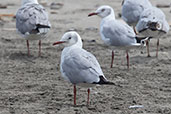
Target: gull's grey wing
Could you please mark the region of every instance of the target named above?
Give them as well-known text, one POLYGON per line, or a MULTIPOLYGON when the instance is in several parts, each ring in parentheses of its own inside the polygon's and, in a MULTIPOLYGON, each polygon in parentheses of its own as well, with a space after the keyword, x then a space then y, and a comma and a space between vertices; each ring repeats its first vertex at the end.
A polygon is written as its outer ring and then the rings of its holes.
POLYGON ((16 16, 16 27, 18 31, 22 34, 31 33, 35 31, 33 30, 39 29, 36 27, 43 28, 50 28, 50 25, 51 27, 49 20, 48 22, 48 17, 47 13, 43 7, 44 6, 42 6, 38 4, 28 4, 23 6, 17 11, 16 16))
POLYGON ((107 21, 107 22, 103 24, 101 29, 102 37, 104 40, 107 39, 109 40, 109 45, 116 46, 128 46, 134 43, 136 43, 135 34, 132 28, 126 24, 115 20, 116 21, 110 20, 112 21, 107 21))
POLYGON ((151 2, 150 4, 149 0, 125 0, 122 7, 122 17, 124 21, 125 21, 130 25, 131 25, 135 26, 138 21, 140 16, 144 9, 149 8, 147 7, 152 7, 151 2))
POLYGON ((64 59, 62 63, 61 64, 61 69, 64 77, 67 77, 71 83, 77 84, 78 83, 89 83, 98 82, 100 80, 99 77, 99 76, 103 76, 103 73, 99 64, 95 57, 90 53, 83 49, 78 48, 78 49, 71 50, 68 55, 63 58, 64 59))
MULTIPOLYGON (((160 33, 168 33, 169 31, 169 25, 167 21, 166 22, 165 14, 160 9, 155 7, 150 7, 152 8, 149 8, 143 11, 143 12, 140 17, 140 19, 136 26, 136 30, 141 33, 141 32, 145 32, 144 31, 149 29, 153 29, 154 32, 160 31, 160 33), (157 28, 156 25, 156 24, 158 24, 161 26, 157 28)), ((157 33, 156 35, 158 35, 157 33)))

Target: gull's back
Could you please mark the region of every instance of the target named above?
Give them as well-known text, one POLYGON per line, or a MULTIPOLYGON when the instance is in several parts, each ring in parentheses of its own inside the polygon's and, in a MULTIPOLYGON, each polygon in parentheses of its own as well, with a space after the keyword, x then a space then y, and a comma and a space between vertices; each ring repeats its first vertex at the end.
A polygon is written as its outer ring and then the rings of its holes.
POLYGON ((31 35, 38 35, 40 37, 44 37, 47 33, 48 32, 50 27, 51 27, 50 22, 48 20, 48 15, 44 8, 39 4, 27 4, 23 5, 17 12, 16 17, 16 27, 19 32, 20 33, 25 36, 28 37, 29 35, 33 36, 31 35))
POLYGON ((149 8, 143 11, 143 12, 138 23, 136 27, 137 31, 144 35, 145 36, 151 36, 153 37, 160 36, 169 32, 169 25, 167 21, 166 22, 165 14, 160 9, 155 7, 150 7, 152 8, 149 8), (160 28, 156 28, 156 30, 154 29, 155 30, 150 30, 150 23, 157 23, 161 26, 160 28))
POLYGON ((105 22, 101 25, 101 32, 102 40, 107 44, 113 46, 129 46, 136 43, 135 34, 132 28, 126 24, 116 20, 109 20, 105 22))
POLYGON ((91 83, 96 82, 96 84, 99 80, 99 76, 103 76, 103 73, 99 64, 94 55, 93 55, 85 50, 81 48, 72 48, 70 49, 66 48, 62 51, 61 62, 61 69, 62 75, 65 79, 74 84, 85 83, 91 83))

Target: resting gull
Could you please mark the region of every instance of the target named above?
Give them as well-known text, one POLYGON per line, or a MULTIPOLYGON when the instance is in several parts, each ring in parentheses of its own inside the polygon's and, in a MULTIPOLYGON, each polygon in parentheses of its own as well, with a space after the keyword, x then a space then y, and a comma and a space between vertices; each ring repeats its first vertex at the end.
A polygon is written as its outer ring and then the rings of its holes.
POLYGON ((43 6, 39 4, 37 0, 22 0, 22 5, 18 10, 16 14, 16 27, 19 33, 25 38, 27 42, 28 56, 30 55, 29 46, 29 40, 39 40, 39 56, 41 56, 41 39, 45 38, 47 34, 50 29, 51 26, 49 21, 48 20, 48 15, 43 6))

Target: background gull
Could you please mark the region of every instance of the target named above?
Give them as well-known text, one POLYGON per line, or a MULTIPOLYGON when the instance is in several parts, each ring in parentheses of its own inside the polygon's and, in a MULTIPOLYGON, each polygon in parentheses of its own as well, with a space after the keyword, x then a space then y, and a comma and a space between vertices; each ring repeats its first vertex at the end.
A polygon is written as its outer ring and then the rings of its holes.
POLYGON ((138 21, 141 14, 144 10, 145 9, 153 6, 151 4, 149 1, 150 0, 123 0, 122 3, 122 19, 130 25, 133 25, 131 26, 135 27, 138 21))
POLYGON ((88 87, 88 91, 87 106, 89 103, 89 97, 90 91, 89 87, 90 87, 96 84, 107 84, 114 85, 114 83, 107 81, 107 80, 104 75, 100 66, 94 55, 93 55, 82 48, 82 42, 81 38, 77 32, 72 31, 64 34, 60 41, 54 43, 53 45, 59 44, 63 43, 65 47, 62 52, 61 59, 60 67, 63 78, 70 82, 74 85, 74 105, 76 105, 76 85, 79 85, 88 87))
MULTIPOLYGON (((140 17, 140 19, 136 26, 136 31, 141 35, 148 37, 156 37, 158 38, 157 42, 157 46, 156 57, 158 57, 158 53, 159 41, 159 37, 163 36, 163 35, 168 33, 169 31, 169 25, 167 21, 166 20, 165 14, 160 9, 156 7, 151 7, 149 8, 144 10, 140 17)), ((147 40, 147 49, 148 55, 146 56, 150 57, 149 48, 149 43, 147 40)))
MULTIPOLYGON (((101 6, 94 12, 89 14, 89 16, 97 15, 101 17, 102 19, 100 27, 100 31, 101 37, 105 44, 109 45, 110 46, 114 46, 116 48, 126 50, 127 56, 126 55, 127 61, 127 67, 129 70, 129 57, 128 53, 129 49, 136 47, 142 46, 139 40, 136 36, 132 28, 126 24, 119 21, 115 19, 114 9, 109 6, 101 6)), ((112 68, 114 57, 114 53, 112 50, 112 57, 111 68, 112 68)))
POLYGON ((30 55, 29 46, 29 40, 39 40, 39 57, 41 54, 41 39, 46 37, 47 32, 48 34, 49 29, 51 26, 49 20, 48 22, 48 17, 47 13, 43 7, 42 5, 38 4, 38 1, 36 0, 22 0, 22 4, 21 8, 17 11, 16 18, 16 27, 19 33, 21 33, 23 37, 27 40, 27 43, 28 55, 30 55))

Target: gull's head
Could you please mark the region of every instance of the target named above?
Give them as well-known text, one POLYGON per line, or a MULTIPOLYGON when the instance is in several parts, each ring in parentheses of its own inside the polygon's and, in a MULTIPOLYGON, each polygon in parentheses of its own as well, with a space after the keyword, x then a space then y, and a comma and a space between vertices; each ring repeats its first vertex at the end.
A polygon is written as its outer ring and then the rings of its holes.
POLYGON ((36 0, 22 0, 22 5, 29 4, 31 3, 38 4, 38 1, 36 0))
POLYGON ((114 14, 113 8, 109 6, 105 5, 104 6, 100 6, 95 12, 89 14, 88 16, 98 15, 99 17, 103 18, 108 16, 113 13, 114 14))
POLYGON ((53 45, 62 44, 66 47, 70 47, 69 46, 75 45, 82 48, 82 41, 80 36, 77 32, 73 31, 69 31, 71 32, 66 32, 62 37, 60 41, 53 43, 53 45))

